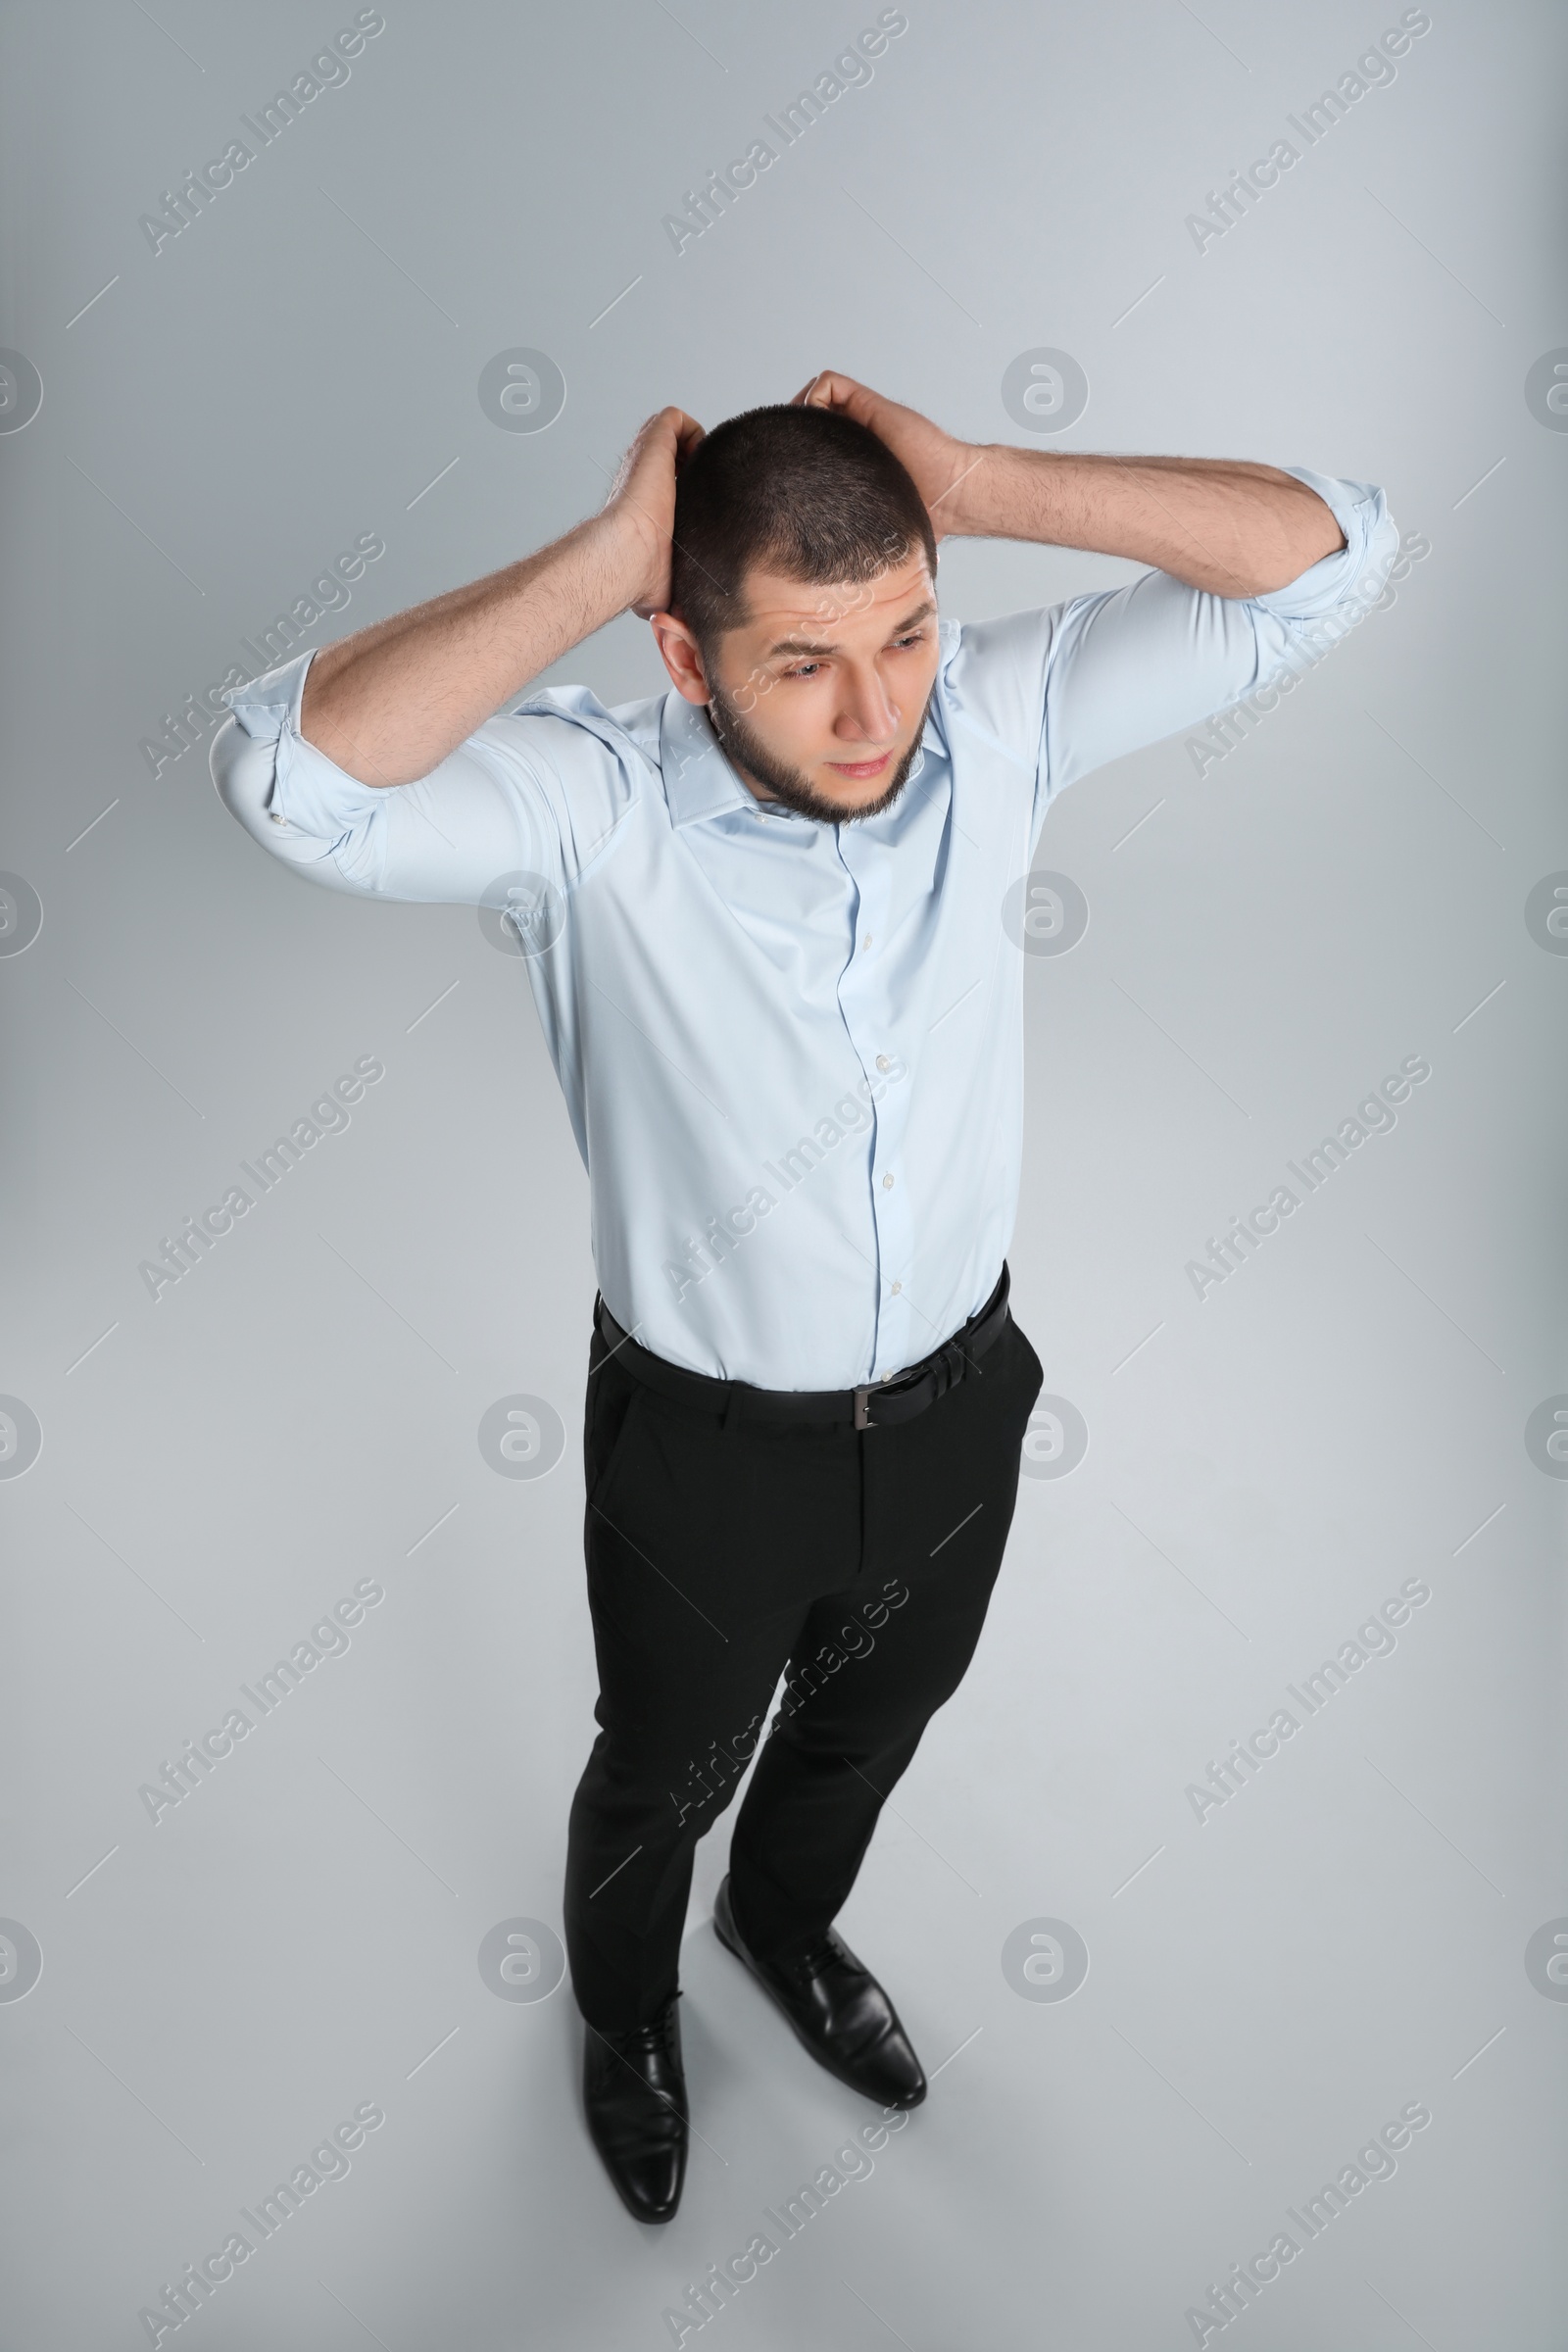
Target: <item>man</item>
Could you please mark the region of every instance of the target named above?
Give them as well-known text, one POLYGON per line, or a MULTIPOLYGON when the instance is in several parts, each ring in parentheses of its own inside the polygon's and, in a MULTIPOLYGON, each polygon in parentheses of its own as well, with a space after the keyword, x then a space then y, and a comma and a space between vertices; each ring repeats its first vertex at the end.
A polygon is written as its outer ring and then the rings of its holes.
POLYGON ((584 1433, 586 1563, 599 1676, 598 1734, 570 1811, 564 1907, 590 2132, 628 2210, 651 2223, 677 2210, 688 2144, 676 1977, 696 1842, 729 1803, 782 1671, 786 1691, 736 1822, 714 1928, 832 2075, 896 2111, 925 2096, 923 2072, 886 1991, 834 1931, 886 1797, 973 1656, 1011 1520, 1022 1439, 1045 1375, 1005 1302, 1021 1152, 1022 961, 1001 909, 1031 862, 1051 797, 1081 774, 1229 705, 1364 610, 1396 549, 1380 490, 1264 465, 969 446, 843 375, 821 374, 791 403, 735 416, 709 435, 675 408, 643 426, 601 512, 529 559, 273 671, 238 693, 212 759, 225 804, 270 852, 334 889, 492 907, 514 926, 591 1183, 596 1299, 584 1433), (968 533, 1112 553, 1152 566, 1128 586, 974 626, 937 616, 937 539, 968 533), (651 622, 673 691, 608 710, 584 688, 552 689, 495 717, 548 664, 628 608, 651 622))

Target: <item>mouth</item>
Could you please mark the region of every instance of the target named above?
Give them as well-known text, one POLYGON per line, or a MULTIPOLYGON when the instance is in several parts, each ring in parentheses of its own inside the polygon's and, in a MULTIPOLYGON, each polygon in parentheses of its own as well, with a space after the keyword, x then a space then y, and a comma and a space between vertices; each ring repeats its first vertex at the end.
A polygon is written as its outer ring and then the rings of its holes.
POLYGON ((882 774, 892 760, 892 749, 873 760, 852 762, 829 761, 824 763, 845 779, 854 781, 874 779, 882 774))

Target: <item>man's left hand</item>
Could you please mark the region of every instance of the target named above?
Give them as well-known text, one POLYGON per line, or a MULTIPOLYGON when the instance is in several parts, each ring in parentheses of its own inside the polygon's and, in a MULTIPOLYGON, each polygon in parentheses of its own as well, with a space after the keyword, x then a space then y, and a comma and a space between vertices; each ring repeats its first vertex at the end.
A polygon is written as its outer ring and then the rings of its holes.
POLYGON ((962 535, 966 528, 960 484, 981 463, 984 451, 959 441, 911 409, 892 401, 844 374, 822 370, 796 395, 790 405, 808 405, 837 411, 867 427, 892 451, 912 477, 929 513, 936 536, 962 535))

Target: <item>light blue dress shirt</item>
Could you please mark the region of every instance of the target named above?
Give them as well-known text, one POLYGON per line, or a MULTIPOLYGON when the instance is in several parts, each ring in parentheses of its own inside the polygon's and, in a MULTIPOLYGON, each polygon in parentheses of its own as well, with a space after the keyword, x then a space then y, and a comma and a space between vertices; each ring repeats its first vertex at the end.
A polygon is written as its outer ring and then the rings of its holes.
POLYGON ((774 1389, 841 1390, 895 1374, 942 1345, 995 1288, 1014 1226, 1021 1162, 1023 955, 1002 920, 1004 899, 1030 867, 1051 798, 1079 777, 1263 688, 1367 608, 1397 549, 1382 490, 1290 467, 1330 505, 1348 544, 1281 590, 1229 601, 1150 570, 1125 586, 982 623, 941 622, 939 670, 915 766, 894 807, 872 818, 827 825, 759 802, 727 763, 703 710, 670 693, 608 710, 581 686, 544 692, 486 723, 419 782, 374 789, 350 778, 298 732, 307 653, 236 691, 211 756, 220 797, 257 842, 305 876, 354 894, 492 907, 519 948, 591 1186, 593 1261, 610 1310, 646 1348, 690 1370, 774 1389))

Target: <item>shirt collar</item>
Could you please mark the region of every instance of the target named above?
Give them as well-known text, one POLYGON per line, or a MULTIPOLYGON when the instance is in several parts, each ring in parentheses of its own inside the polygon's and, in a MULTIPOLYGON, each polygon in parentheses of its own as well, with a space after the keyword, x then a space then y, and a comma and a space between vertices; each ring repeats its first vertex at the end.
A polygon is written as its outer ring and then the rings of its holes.
MULTIPOLYGON (((748 810, 763 806, 736 774, 713 734, 705 706, 691 704, 673 688, 666 696, 661 725, 661 760, 664 791, 673 823, 678 827, 735 809, 748 810)), ((921 735, 921 748, 906 786, 921 775, 927 754, 944 757, 946 747, 929 711, 921 735)))
POLYGON ((672 687, 665 699, 661 731, 661 759, 666 800, 676 827, 734 808, 756 807, 756 799, 732 769, 711 730, 705 706, 691 704, 672 687))

